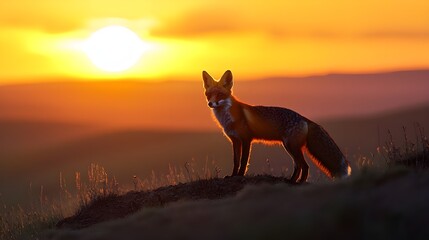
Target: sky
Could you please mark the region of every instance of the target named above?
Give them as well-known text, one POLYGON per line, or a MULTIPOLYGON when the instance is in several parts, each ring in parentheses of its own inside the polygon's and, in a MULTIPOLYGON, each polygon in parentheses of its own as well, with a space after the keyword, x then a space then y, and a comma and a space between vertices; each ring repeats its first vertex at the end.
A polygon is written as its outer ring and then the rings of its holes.
POLYGON ((0 2, 0 84, 41 81, 49 79, 118 79, 125 78, 153 80, 160 79, 200 80, 201 71, 206 70, 218 77, 228 68, 243 79, 255 79, 276 76, 303 76, 336 72, 353 73, 429 68, 429 0, 363 0, 359 1, 343 0, 322 1, 318 0, 284 1, 271 0, 259 1, 240 0, 232 1, 203 0, 199 1, 135 0, 123 1, 91 0, 58 1, 54 0, 17 0, 0 2), (113 73, 97 68, 91 61, 82 47, 94 31, 109 25, 125 26, 137 34, 146 47, 139 61, 132 67, 124 71, 113 73))

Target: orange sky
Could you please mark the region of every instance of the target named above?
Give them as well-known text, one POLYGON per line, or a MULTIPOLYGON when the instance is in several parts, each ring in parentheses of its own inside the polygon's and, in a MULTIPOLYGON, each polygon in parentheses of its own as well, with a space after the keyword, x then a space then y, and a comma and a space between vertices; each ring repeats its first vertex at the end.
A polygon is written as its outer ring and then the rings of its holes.
POLYGON ((350 1, 339 0, 321 1, 312 0, 292 1, 279 1, 275 0, 257 1, 241 0, 225 2, 212 0, 192 1, 169 1, 165 0, 141 1, 78 0, 70 1, 38 0, 0 1, 0 84, 44 79, 54 77, 83 78, 121 78, 164 79, 172 77, 199 81, 201 70, 206 70, 217 76, 222 74, 225 69, 231 69, 237 75, 245 79, 284 75, 307 75, 334 72, 369 72, 402 69, 429 68, 429 0, 398 1, 394 0, 372 0, 350 1), (150 47, 135 66, 127 71, 113 74, 104 72, 93 65, 79 46, 97 29, 112 24, 124 25, 135 31, 146 44, 150 47))

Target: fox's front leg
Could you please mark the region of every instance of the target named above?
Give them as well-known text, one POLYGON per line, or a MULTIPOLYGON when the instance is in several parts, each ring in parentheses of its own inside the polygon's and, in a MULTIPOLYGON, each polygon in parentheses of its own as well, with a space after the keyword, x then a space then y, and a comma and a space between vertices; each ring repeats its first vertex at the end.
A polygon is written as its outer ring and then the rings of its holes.
POLYGON ((233 160, 234 164, 233 169, 231 176, 235 176, 238 175, 239 165, 241 156, 242 148, 242 144, 240 140, 235 138, 233 138, 231 139, 233 146, 233 160))
POLYGON ((241 161, 240 168, 238 174, 240 176, 244 176, 247 171, 247 169, 249 158, 251 146, 251 142, 249 141, 243 141, 242 144, 241 161))

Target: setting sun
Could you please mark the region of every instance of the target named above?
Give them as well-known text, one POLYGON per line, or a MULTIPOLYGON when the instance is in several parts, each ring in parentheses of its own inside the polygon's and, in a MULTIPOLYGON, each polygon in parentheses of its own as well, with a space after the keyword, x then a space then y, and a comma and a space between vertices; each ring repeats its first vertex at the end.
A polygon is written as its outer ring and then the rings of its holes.
POLYGON ((129 69, 137 63, 145 49, 145 45, 136 33, 125 27, 114 25, 102 28, 92 33, 84 45, 84 51, 93 64, 102 70, 109 72, 120 72, 129 69))
POLYGON ((409 69, 425 69, 429 67, 428 61, 429 51, 428 14, 429 4, 428 0, 396 1, 373 1, 367 0, 350 2, 337 0, 326 1, 276 1, 252 2, 241 0, 226 4, 216 1, 188 1, 177 3, 173 9, 168 1, 158 1, 152 4, 145 1, 109 1, 93 0, 89 5, 87 1, 78 0, 65 3, 44 0, 28 9, 25 1, 19 1, 0 3, 0 53, 0 84, 22 82, 33 82, 37 78, 64 76, 80 79, 108 79, 129 78, 153 81, 170 78, 196 80, 201 69, 219 73, 231 68, 242 79, 255 79, 276 76, 305 76, 338 72, 362 73, 409 69))

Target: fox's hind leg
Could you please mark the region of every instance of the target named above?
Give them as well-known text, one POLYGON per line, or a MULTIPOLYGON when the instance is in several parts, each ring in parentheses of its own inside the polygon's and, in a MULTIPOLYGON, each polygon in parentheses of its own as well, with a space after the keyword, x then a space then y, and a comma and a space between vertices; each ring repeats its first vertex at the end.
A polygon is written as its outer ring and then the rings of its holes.
POLYGON ((302 148, 301 144, 296 144, 296 145, 288 143, 287 141, 283 141, 283 143, 284 147, 289 154, 292 158, 294 162, 294 169, 293 173, 291 177, 291 181, 296 182, 302 183, 306 181, 308 176, 309 167, 305 160, 302 150, 302 148))
POLYGON ((306 162, 303 154, 302 149, 300 149, 295 152, 297 153, 293 153, 294 161, 300 163, 301 171, 301 176, 298 182, 301 183, 306 182, 308 175, 309 170, 309 166, 306 162))

